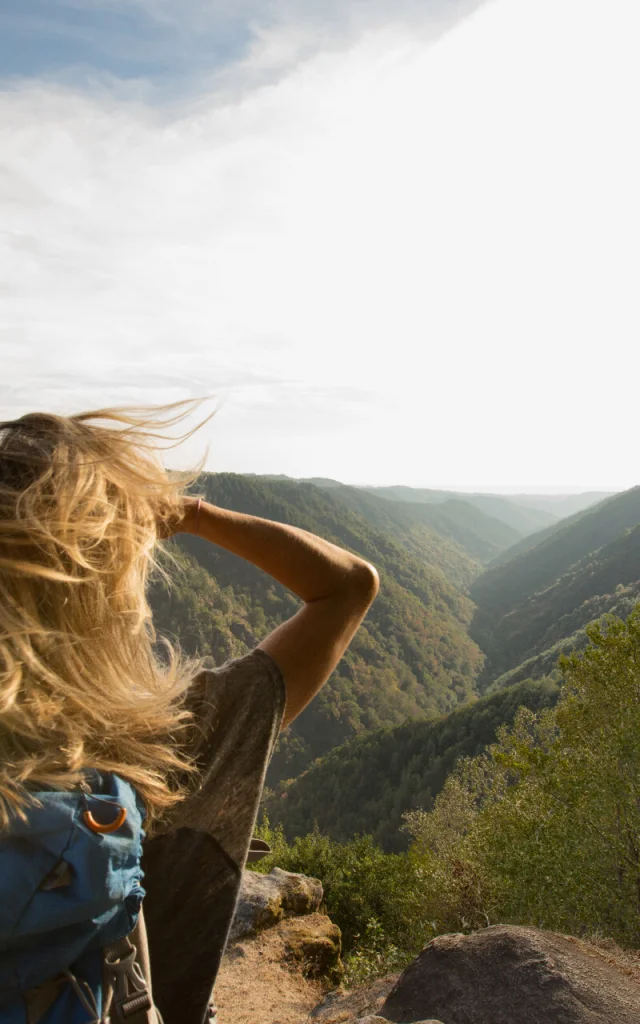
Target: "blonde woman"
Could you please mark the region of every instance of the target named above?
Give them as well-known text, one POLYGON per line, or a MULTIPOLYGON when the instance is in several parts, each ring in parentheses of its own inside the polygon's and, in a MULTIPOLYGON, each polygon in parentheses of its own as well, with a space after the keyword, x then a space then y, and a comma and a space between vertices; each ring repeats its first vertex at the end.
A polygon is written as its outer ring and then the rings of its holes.
MULTIPOLYGON (((25 821, 31 793, 46 791, 74 793, 94 777, 118 776, 133 787, 144 807, 144 908, 134 934, 137 954, 165 1024, 197 1024, 212 1017, 211 993, 231 923, 267 767, 279 731, 289 725, 318 692, 343 655, 378 591, 378 574, 368 562, 301 529, 222 509, 187 491, 199 476, 201 466, 189 474, 168 474, 156 452, 163 430, 184 420, 198 402, 143 409, 104 409, 70 416, 36 413, 0 423, 0 846, 16 820, 25 821), (161 550, 170 559, 169 537, 190 532, 245 558, 294 592, 303 602, 301 609, 246 655, 217 668, 183 654, 155 635, 146 591, 151 572, 163 572, 156 557, 161 550)), ((154 1019, 152 1010, 142 1008, 130 1024, 154 1019)))

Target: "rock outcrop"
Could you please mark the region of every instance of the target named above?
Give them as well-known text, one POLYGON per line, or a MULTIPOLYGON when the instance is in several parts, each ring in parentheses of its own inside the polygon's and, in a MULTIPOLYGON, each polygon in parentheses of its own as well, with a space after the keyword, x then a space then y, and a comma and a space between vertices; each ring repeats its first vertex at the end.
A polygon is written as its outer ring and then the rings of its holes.
POLYGON ((323 898, 323 887, 319 880, 299 874, 284 871, 276 867, 267 876, 248 870, 243 871, 242 887, 230 935, 230 943, 273 926, 285 918, 311 914, 318 910, 323 898))
POLYGON ((497 925, 469 935, 452 934, 441 936, 430 943, 401 975, 377 1013, 384 1022, 420 1022, 436 1018, 447 1024, 638 1024, 640 1017, 640 970, 627 969, 596 946, 533 928, 497 925))
POLYGON ((219 1019, 227 1024, 302 1024, 327 991, 342 975, 340 929, 326 916, 318 912, 323 896, 322 884, 315 879, 276 869, 267 876, 248 871, 244 872, 242 888, 233 928, 215 988, 215 1000, 219 1008, 219 1019))
POLYGON ((324 978, 337 981, 343 972, 340 958, 341 950, 341 931, 325 914, 313 913, 302 917, 284 921, 279 924, 278 929, 284 944, 286 960, 301 965, 305 977, 324 978))
POLYGON ((300 1024, 307 1020, 315 1024, 640 1024, 640 958, 622 951, 613 944, 595 944, 530 927, 496 925, 468 935, 450 934, 433 939, 401 975, 388 976, 351 992, 338 989, 327 994, 327 987, 335 984, 341 976, 339 928, 318 911, 324 894, 320 881, 275 868, 268 876, 246 871, 231 939, 216 989, 221 1007, 221 1018, 229 1024, 300 1024))

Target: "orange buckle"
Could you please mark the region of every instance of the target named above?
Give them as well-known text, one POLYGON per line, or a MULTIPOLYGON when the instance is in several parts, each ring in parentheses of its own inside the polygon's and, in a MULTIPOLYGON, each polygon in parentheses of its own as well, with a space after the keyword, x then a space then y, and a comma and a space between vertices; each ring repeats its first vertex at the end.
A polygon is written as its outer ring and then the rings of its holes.
POLYGON ((118 830, 124 823, 128 814, 126 808, 121 807, 115 820, 108 824, 102 824, 97 821, 89 810, 86 810, 83 815, 84 823, 94 832, 100 834, 109 834, 118 830))

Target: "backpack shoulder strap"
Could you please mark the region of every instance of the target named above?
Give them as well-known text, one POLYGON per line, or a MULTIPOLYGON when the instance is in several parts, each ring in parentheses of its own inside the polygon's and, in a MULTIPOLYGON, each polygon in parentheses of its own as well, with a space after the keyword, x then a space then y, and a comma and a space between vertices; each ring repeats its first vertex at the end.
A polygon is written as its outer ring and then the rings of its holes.
POLYGON ((39 986, 26 992, 22 997, 26 1024, 38 1024, 44 1018, 59 996, 62 985, 68 981, 62 974, 54 978, 48 980, 39 986))
POLYGON ((130 935, 104 948, 104 1016, 115 1024, 162 1024, 160 1015, 153 1005, 151 990, 151 978, 143 913, 141 911, 136 926, 130 935))
MULTIPOLYGON (((104 959, 103 1009, 99 1020, 105 1024, 163 1024, 160 1014, 153 1006, 149 984, 144 971, 144 928, 139 930, 137 925, 130 937, 126 937, 106 947, 103 952, 104 959), (131 938, 139 939, 140 947, 132 942, 131 938)), ((38 1024, 44 1019, 60 994, 61 987, 73 979, 71 972, 66 972, 23 994, 26 1024, 38 1024)), ((98 1024, 97 1013, 94 1021, 98 1024)))

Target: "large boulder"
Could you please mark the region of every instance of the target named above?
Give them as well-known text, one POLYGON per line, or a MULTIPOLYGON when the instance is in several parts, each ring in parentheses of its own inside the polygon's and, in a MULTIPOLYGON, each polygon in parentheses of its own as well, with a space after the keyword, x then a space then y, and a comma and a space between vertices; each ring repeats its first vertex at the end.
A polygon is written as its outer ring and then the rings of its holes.
POLYGON ((230 934, 230 942, 272 926, 284 918, 313 913, 318 910, 323 898, 323 887, 319 880, 299 874, 284 871, 276 867, 267 876, 246 869, 243 873, 242 884, 235 915, 230 934))
POLYGON ((437 1017, 447 1024, 637 1024, 640 1020, 640 972, 616 963, 615 957, 592 945, 535 928, 497 925, 469 935, 444 935, 431 942, 402 974, 377 1013, 386 1022, 418 1022, 437 1017))

